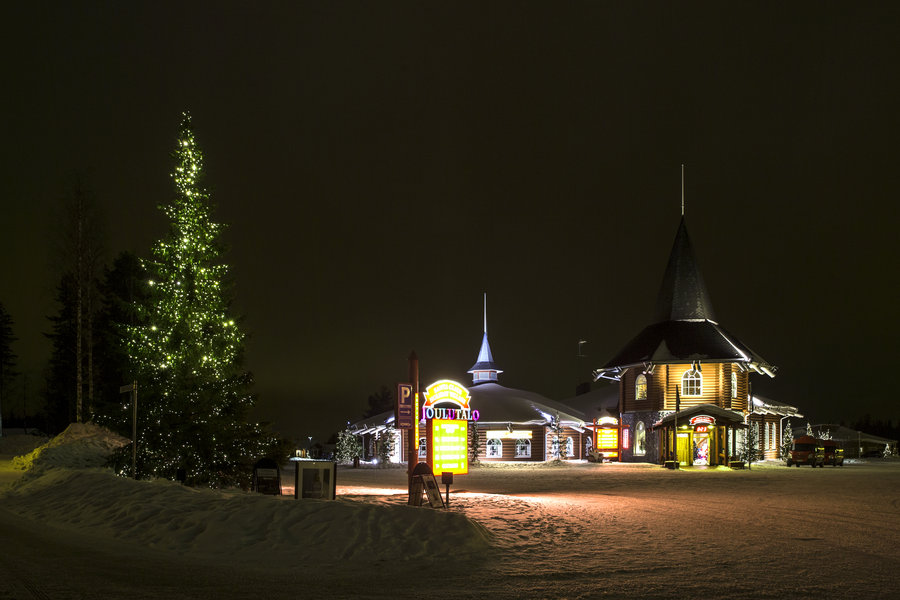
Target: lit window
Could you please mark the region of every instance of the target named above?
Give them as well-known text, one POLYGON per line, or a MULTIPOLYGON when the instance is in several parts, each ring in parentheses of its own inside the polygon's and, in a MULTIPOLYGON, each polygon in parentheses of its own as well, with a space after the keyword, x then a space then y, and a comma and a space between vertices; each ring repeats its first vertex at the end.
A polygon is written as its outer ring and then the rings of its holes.
POLYGON ((566 453, 566 457, 574 457, 574 445, 573 438, 567 436, 566 441, 565 451, 566 453))
POLYGON ((764 425, 764 450, 769 450, 770 440, 770 425, 767 421, 764 425))
POLYGON ((647 379, 645 375, 639 374, 635 381, 635 396, 636 400, 643 400, 647 399, 647 379))
POLYGON ((699 370, 691 369, 684 373, 682 380, 682 396, 700 396, 702 387, 702 376, 699 370))
POLYGON ((502 457, 502 441, 493 437, 492 439, 487 440, 486 451, 486 458, 498 458, 502 457))
POLYGON ((635 427, 634 455, 638 456, 642 456, 646 454, 646 431, 644 422, 639 421, 635 427))
POLYGON ((419 445, 418 454, 419 458, 427 458, 427 438, 422 436, 419 440, 419 445))
POLYGON ((738 396, 738 379, 736 371, 731 371, 731 398, 736 399, 738 396))
POLYGON ((531 458, 531 441, 527 439, 516 439, 516 445, 515 449, 517 458, 531 458))

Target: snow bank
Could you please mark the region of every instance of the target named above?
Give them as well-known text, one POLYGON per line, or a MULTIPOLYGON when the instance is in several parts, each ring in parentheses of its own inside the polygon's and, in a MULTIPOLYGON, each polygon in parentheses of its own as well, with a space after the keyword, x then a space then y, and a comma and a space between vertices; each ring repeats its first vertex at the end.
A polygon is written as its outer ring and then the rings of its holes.
POLYGON ((282 562, 286 567, 299 561, 326 561, 383 557, 415 559, 425 557, 470 558, 489 546, 487 531, 461 514, 416 507, 340 499, 334 501, 310 500, 264 496, 252 493, 189 488, 166 480, 136 481, 119 477, 102 467, 109 453, 129 441, 93 424, 71 425, 65 432, 18 461, 29 472, 0 495, 5 508, 21 516, 73 532, 121 540, 179 554, 274 565, 282 562))
POLYGON ((103 466, 112 452, 130 443, 129 440, 93 423, 72 423, 62 433, 23 456, 18 456, 13 459, 14 468, 28 471, 27 478, 38 476, 51 467, 82 468, 103 466))

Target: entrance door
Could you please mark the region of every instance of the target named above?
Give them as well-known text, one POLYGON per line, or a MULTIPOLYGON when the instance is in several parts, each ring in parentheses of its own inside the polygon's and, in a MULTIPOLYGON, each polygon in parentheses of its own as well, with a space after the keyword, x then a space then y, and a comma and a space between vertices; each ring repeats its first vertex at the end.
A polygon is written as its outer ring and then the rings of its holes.
POLYGON ((689 433, 677 433, 677 460, 682 465, 690 465, 692 456, 692 447, 689 433))
POLYGON ((695 433, 693 436, 693 465, 710 465, 710 442, 708 433, 695 433))

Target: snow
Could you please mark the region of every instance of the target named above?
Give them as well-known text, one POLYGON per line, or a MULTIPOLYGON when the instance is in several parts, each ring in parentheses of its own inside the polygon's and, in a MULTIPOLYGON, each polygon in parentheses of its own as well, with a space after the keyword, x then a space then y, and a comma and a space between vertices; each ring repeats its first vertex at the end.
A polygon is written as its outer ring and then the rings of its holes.
MULTIPOLYGON (((469 475, 456 476, 447 510, 406 506, 406 471, 401 468, 338 468, 338 500, 298 500, 239 492, 190 489, 169 481, 134 481, 117 477, 101 466, 103 456, 123 440, 85 426, 73 426, 64 438, 56 438, 33 457, 24 475, 0 490, 0 527, 10 551, 0 566, 0 580, 55 598, 236 598, 254 594, 341 598, 421 597, 578 598, 657 598, 699 596, 738 598, 892 598, 900 581, 900 498, 900 463, 888 460, 859 461, 841 468, 788 468, 776 463, 755 464, 750 472, 720 468, 671 471, 647 464, 496 464, 474 467, 469 475)), ((0 444, 0 472, 9 473, 11 462, 0 444)))

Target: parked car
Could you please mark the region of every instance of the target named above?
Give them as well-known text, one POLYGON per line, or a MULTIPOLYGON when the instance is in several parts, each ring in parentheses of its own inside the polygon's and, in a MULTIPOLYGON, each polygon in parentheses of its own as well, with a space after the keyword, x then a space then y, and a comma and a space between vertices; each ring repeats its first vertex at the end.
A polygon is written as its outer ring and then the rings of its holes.
POLYGON ((823 468, 825 460, 825 450, 821 440, 808 436, 802 436, 794 438, 787 462, 787 466, 795 465, 798 467, 802 464, 809 465, 814 468, 818 466, 823 468))
POLYGON ((824 449, 824 464, 830 464, 833 466, 843 466, 844 460, 844 449, 834 440, 822 440, 821 443, 824 449))

